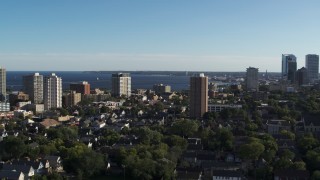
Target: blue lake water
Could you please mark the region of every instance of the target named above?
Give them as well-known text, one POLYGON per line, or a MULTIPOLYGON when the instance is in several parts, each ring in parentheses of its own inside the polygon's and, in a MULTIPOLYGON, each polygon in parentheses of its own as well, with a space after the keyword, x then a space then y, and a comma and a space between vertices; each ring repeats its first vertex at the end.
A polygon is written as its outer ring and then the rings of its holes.
MULTIPOLYGON (((153 84, 159 84, 161 83, 166 85, 170 85, 172 89, 176 91, 185 90, 189 88, 189 76, 180 76, 160 74, 155 74, 153 75, 140 73, 136 74, 131 72, 132 82, 132 89, 152 89, 153 84)), ((105 72, 107 73, 100 73, 73 71, 55 71, 56 75, 62 78, 63 86, 64 89, 68 89, 70 83, 82 81, 88 81, 92 88, 100 88, 111 89, 111 73, 105 72)), ((7 88, 15 91, 23 89, 22 82, 22 76, 35 73, 28 71, 7 71, 7 88)), ((38 72, 42 75, 48 75, 52 72, 38 72)))

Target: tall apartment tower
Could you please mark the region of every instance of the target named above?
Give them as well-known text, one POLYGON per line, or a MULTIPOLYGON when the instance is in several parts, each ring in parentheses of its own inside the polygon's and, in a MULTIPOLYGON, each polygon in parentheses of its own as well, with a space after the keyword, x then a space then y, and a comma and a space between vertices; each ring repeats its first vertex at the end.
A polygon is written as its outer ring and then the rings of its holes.
POLYGON ((189 94, 190 100, 190 117, 193 118, 200 118, 202 117, 204 113, 208 111, 208 77, 204 76, 204 74, 202 73, 190 77, 190 90, 189 94))
POLYGON ((0 66, 0 102, 3 101, 7 100, 6 99, 6 69, 0 66))
POLYGON ((51 75, 44 78, 44 106, 45 110, 49 110, 52 108, 58 108, 62 107, 62 79, 59 77, 54 73, 51 74, 51 75))
POLYGON ((313 54, 308 54, 307 56, 306 54, 305 62, 305 66, 307 70, 308 78, 309 82, 313 83, 314 81, 318 79, 319 69, 319 55, 313 54))
POLYGON ((123 96, 130 97, 131 95, 131 78, 129 73, 118 73, 116 74, 112 74, 112 95, 115 96, 120 96, 125 95, 123 96))
POLYGON ((296 75, 297 67, 297 62, 295 61, 288 61, 287 66, 288 64, 288 67, 287 80, 292 83, 294 83, 296 78, 295 75, 296 75))
POLYGON ((259 91, 259 81, 258 68, 250 67, 248 69, 247 67, 246 74, 246 90, 249 91, 259 91))
POLYGON ((70 84, 70 90, 72 91, 76 91, 76 93, 86 94, 90 94, 90 84, 86 81, 84 81, 80 83, 74 83, 70 84))
POLYGON ((24 90, 29 96, 29 99, 35 104, 42 104, 43 102, 43 75, 41 75, 38 73, 34 73, 34 74, 23 76, 23 80, 24 90))
POLYGON ((283 79, 290 81, 292 84, 295 80, 295 73, 297 69, 297 67, 296 56, 292 54, 282 54, 282 75, 283 79))

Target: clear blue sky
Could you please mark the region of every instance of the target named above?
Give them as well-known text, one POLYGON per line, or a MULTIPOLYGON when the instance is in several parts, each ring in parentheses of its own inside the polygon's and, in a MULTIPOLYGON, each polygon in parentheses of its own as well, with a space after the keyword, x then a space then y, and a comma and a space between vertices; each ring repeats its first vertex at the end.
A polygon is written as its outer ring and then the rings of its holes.
POLYGON ((100 0, 4 0, 0 2, 0 66, 4 66, 9 70, 151 70, 212 71, 244 71, 248 66, 258 67, 261 72, 265 70, 279 72, 281 67, 281 53, 291 53, 297 55, 298 67, 304 66, 304 55, 311 53, 320 54, 320 0, 270 0, 264 1, 252 0, 100 0))

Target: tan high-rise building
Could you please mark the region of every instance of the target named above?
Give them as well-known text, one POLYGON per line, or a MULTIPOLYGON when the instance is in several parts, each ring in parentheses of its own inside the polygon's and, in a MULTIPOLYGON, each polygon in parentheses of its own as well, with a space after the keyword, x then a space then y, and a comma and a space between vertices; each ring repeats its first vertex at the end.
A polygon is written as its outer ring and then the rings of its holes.
POLYGON ((23 82, 25 93, 27 93, 28 94, 31 101, 36 104, 40 104, 43 103, 43 76, 38 73, 34 73, 34 74, 23 76, 23 82))
POLYGON ((204 113, 208 111, 208 78, 206 75, 205 77, 203 73, 200 73, 190 78, 190 90, 189 94, 190 100, 190 117, 193 118, 200 118, 202 117, 204 113))
POLYGON ((115 96, 120 96, 125 95, 123 96, 130 97, 131 95, 131 78, 129 73, 118 73, 116 74, 112 74, 112 95, 115 96))
POLYGON ((70 91, 70 93, 69 93, 64 96, 65 100, 65 106, 69 107, 77 105, 80 101, 81 103, 81 93, 77 93, 76 91, 70 91))

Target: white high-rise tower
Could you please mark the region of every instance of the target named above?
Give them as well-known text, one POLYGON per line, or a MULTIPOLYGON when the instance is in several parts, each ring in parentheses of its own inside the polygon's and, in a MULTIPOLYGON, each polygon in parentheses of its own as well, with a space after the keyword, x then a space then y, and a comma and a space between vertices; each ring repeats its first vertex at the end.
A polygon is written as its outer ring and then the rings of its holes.
POLYGON ((125 95, 123 96, 130 97, 131 95, 131 78, 129 73, 118 73, 116 74, 112 74, 112 95, 115 96, 120 96, 125 95))
POLYGON ((59 77, 54 73, 53 73, 49 76, 45 77, 44 82, 44 106, 45 110, 49 110, 52 108, 58 108, 62 107, 62 79, 59 77))

